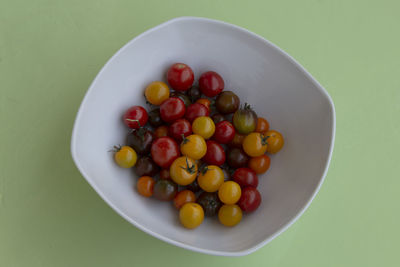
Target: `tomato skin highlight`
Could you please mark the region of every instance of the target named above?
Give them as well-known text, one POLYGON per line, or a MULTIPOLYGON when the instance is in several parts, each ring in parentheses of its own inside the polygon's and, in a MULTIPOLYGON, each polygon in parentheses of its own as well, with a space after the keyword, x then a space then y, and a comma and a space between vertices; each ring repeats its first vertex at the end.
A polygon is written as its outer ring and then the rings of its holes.
POLYGON ((258 185, 258 178, 256 172, 249 168, 238 168, 234 173, 232 176, 233 180, 238 183, 241 187, 246 187, 250 186, 256 188, 258 185))
POLYGON ((138 129, 146 124, 148 119, 148 115, 147 111, 142 107, 140 106, 133 106, 126 111, 123 117, 123 120, 126 126, 133 129, 138 129))
POLYGON ((177 97, 171 97, 164 101, 160 106, 160 113, 162 120, 168 123, 172 122, 184 116, 186 110, 184 102, 179 98, 177 97))
POLYGON ((238 203, 239 207, 245 212, 249 213, 255 211, 260 205, 262 201, 261 195, 257 189, 253 187, 247 187, 242 190, 242 194, 240 199, 238 203))
POLYGON ((192 86, 194 79, 194 74, 192 69, 187 65, 183 63, 174 63, 169 69, 167 73, 167 80, 171 87, 176 90, 179 91, 184 91, 188 90, 192 86))
POLYGON ((213 71, 209 71, 202 74, 199 79, 199 84, 200 90, 205 96, 209 97, 213 97, 219 94, 223 91, 224 87, 224 81, 221 76, 217 73, 213 71))
POLYGON ((216 142, 212 140, 208 140, 206 143, 207 147, 207 151, 205 155, 202 159, 205 162, 210 165, 215 165, 220 166, 224 164, 226 159, 225 151, 224 150, 222 146, 216 142))
POLYGON ((155 163, 159 166, 163 168, 169 168, 170 166, 176 158, 178 158, 180 154, 178 145, 172 138, 168 137, 162 137, 157 139, 152 143, 151 150, 151 155, 155 163))
POLYGON ((226 121, 221 121, 223 122, 220 122, 215 125, 215 132, 212 138, 219 143, 223 144, 227 144, 231 142, 233 139, 235 135, 235 130, 233 126, 230 122, 226 121))

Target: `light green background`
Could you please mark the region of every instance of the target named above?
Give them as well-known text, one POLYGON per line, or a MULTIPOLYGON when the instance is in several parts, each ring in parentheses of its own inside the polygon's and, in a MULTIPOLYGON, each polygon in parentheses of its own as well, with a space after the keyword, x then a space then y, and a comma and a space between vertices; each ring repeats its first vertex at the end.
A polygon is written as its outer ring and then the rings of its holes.
POLYGON ((400 125, 400 1, 309 0, 305 1, 182 1, 82 0, 0 0, 0 216, 0 266, 205 266, 379 266, 399 266, 399 261, 400 125), (204 255, 184 250, 162 242, 136 229, 110 209, 86 182, 73 164, 69 149, 71 132, 76 112, 89 85, 105 62, 125 43, 142 32, 171 18, 188 15, 215 18, 242 26, 272 41, 297 59, 329 92, 335 102, 337 115, 337 136, 331 167, 321 190, 310 207, 292 227, 265 247, 248 256, 237 258, 228 258, 204 255))

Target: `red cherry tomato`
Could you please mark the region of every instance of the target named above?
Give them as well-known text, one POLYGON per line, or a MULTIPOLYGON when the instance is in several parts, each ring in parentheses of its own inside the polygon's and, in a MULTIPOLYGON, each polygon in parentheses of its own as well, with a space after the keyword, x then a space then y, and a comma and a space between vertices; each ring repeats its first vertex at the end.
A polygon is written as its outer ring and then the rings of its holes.
POLYGON ((209 71, 202 74, 199 79, 199 83, 200 91, 205 95, 208 97, 213 97, 217 95, 223 91, 224 87, 224 81, 221 76, 217 73, 212 71, 209 71))
POLYGON ((178 91, 185 91, 189 89, 192 85, 194 80, 194 74, 191 68, 187 65, 183 63, 174 63, 169 69, 167 73, 167 80, 170 86, 174 89, 178 91))
POLYGON ((224 150, 222 146, 216 142, 209 139, 206 143, 207 147, 207 151, 205 156, 201 159, 205 162, 210 165, 215 165, 219 166, 223 164, 224 164, 226 158, 224 150))
POLYGON ((256 187, 258 186, 258 178, 256 172, 249 168, 238 168, 234 173, 232 176, 233 180, 238 183, 241 187, 246 187, 250 186, 255 188, 256 187))
POLYGON ((188 106, 187 109, 185 117, 189 122, 193 122, 197 117, 204 116, 209 116, 209 109, 205 106, 203 104, 197 103, 195 103, 188 106))
POLYGON ((184 116, 185 112, 185 105, 183 101, 180 98, 176 97, 171 97, 164 101, 160 106, 160 114, 163 121, 168 122, 172 122, 184 116))
POLYGON ((124 122, 128 127, 133 129, 137 129, 143 126, 147 123, 148 118, 148 114, 146 110, 143 107, 139 106, 133 106, 126 111, 123 117, 124 122))
POLYGON ((253 187, 247 187, 243 189, 242 188, 241 197, 237 203, 244 212, 252 212, 258 208, 261 203, 262 200, 261 195, 257 189, 253 187))
POLYGON ((215 132, 213 136, 213 139, 220 143, 225 144, 226 144, 230 143, 233 139, 235 135, 235 131, 234 127, 230 122, 226 121, 222 121, 218 123, 217 123, 215 127, 215 132))
POLYGON ((178 145, 175 140, 169 137, 160 137, 153 142, 151 148, 151 155, 154 162, 158 165, 163 168, 169 168, 169 167, 173 162, 176 158, 178 158, 180 154, 178 145))
POLYGON ((192 135, 192 129, 191 124, 188 120, 184 119, 179 119, 175 121, 169 126, 168 133, 168 135, 172 137, 179 142, 183 141, 182 140, 182 135, 186 136, 185 137, 190 135, 191 133, 192 135))

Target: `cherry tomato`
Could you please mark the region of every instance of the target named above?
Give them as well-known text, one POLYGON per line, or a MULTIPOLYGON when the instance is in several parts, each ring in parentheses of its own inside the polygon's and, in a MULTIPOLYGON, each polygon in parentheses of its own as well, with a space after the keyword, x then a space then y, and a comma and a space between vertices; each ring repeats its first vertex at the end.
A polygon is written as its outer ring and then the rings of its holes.
POLYGON ((260 133, 254 132, 246 136, 244 140, 242 145, 243 149, 246 153, 248 155, 252 157, 257 157, 263 155, 267 150, 267 139, 269 138, 260 133))
POLYGON ((242 134, 241 134, 237 132, 236 131, 233 139, 230 143, 229 145, 232 147, 234 147, 241 148, 245 137, 247 136, 242 134))
POLYGON ((137 161, 137 155, 135 151, 135 150, 128 146, 124 146, 120 147, 115 146, 115 151, 114 158, 117 164, 121 167, 125 168, 129 168, 134 167, 137 161))
POLYGON ((207 146, 205 141, 204 138, 199 135, 193 134, 194 135, 190 135, 183 140, 180 146, 180 150, 182 154, 187 156, 195 160, 198 160, 202 158, 206 153, 207 146))
POLYGON ((145 156, 138 159, 134 170, 137 176, 141 177, 142 176, 153 176, 157 174, 159 169, 156 163, 149 157, 145 156))
POLYGON ((258 185, 258 178, 256 172, 249 168, 238 168, 234 173, 232 176, 233 180, 238 183, 241 187, 248 187, 246 186, 257 187, 258 185))
POLYGON ((205 156, 201 159, 206 163, 211 165, 215 165, 219 166, 225 163, 226 155, 225 157, 225 152, 222 146, 216 142, 212 140, 208 140, 206 143, 207 147, 207 150, 205 156))
POLYGON ((141 195, 145 197, 151 197, 153 194, 153 190, 155 182, 153 178, 149 176, 143 176, 138 179, 136 186, 139 193, 141 195))
POLYGON ((268 138, 267 141, 268 145, 267 148, 267 152, 270 153, 274 154, 280 151, 282 148, 284 144, 284 139, 280 132, 273 130, 271 130, 264 133, 264 135, 268 138))
POLYGON ((170 97, 177 97, 181 99, 184 103, 186 107, 192 104, 192 103, 189 97, 183 93, 179 92, 173 92, 170 97))
POLYGON ((224 87, 224 81, 221 76, 217 73, 212 71, 209 71, 202 74, 199 79, 199 84, 200 90, 205 96, 209 97, 213 97, 217 95, 223 91, 224 87))
POLYGON ((242 134, 248 134, 252 132, 256 129, 257 121, 257 116, 256 114, 246 102, 245 107, 238 110, 234 113, 233 119, 233 123, 237 131, 242 134))
POLYGON ((202 104, 207 107, 207 108, 210 112, 210 108, 211 102, 209 99, 205 98, 201 98, 197 100, 196 103, 198 103, 202 104))
POLYGON ((147 129, 142 127, 129 133, 127 137, 127 144, 135 150, 138 154, 143 155, 147 154, 150 152, 151 144, 154 138, 154 136, 153 132, 147 129))
POLYGON ((174 63, 169 69, 167 73, 167 80, 171 87, 176 90, 179 91, 185 91, 189 89, 192 85, 194 80, 194 74, 191 68, 187 65, 183 63, 174 63))
POLYGON ((157 108, 152 110, 148 113, 149 118, 148 120, 151 126, 156 127, 160 126, 164 123, 163 122, 160 115, 160 110, 161 109, 157 108))
POLYGON ((205 192, 201 193, 197 200, 197 203, 201 205, 203 209, 206 216, 210 217, 215 215, 219 212, 218 211, 222 205, 222 203, 219 199, 217 193, 214 193, 205 192))
POLYGON ((240 100, 238 96, 231 91, 225 91, 221 93, 220 93, 217 98, 215 103, 217 109, 220 113, 225 114, 233 113, 238 109, 240 104, 240 100))
POLYGON ((187 94, 191 101, 194 102, 199 98, 201 97, 201 93, 198 86, 192 86, 187 92, 187 94))
POLYGON ((251 158, 248 163, 248 166, 258 174, 260 174, 264 173, 269 169, 270 165, 270 160, 269 156, 265 155, 260 155, 262 156, 251 158))
POLYGON ((216 192, 222 184, 224 181, 224 175, 222 171, 218 166, 212 165, 208 165, 200 171, 197 181, 198 181, 199 185, 204 191, 209 192, 216 192))
POLYGON ((196 197, 194 193, 192 191, 188 190, 185 190, 181 191, 175 196, 174 201, 174 206, 179 210, 184 204, 197 201, 196 200, 196 197))
POLYGON ((240 148, 231 148, 226 152, 227 158, 226 160, 228 165, 233 168, 238 168, 247 166, 247 165, 249 158, 244 151, 240 148))
POLYGON ((137 129, 143 126, 147 123, 148 118, 148 114, 146 110, 143 107, 139 106, 133 106, 126 111, 123 117, 124 122, 128 127, 133 129, 137 129))
POLYGON ((168 129, 168 135, 170 136, 179 142, 181 142, 183 138, 182 139, 182 135, 186 137, 192 134, 192 127, 189 121, 185 119, 178 119, 171 124, 168 129))
POLYGON ((198 169, 197 170, 197 165, 195 161, 188 157, 185 156, 175 159, 170 168, 170 176, 173 181, 178 184, 183 186, 191 184, 196 178, 198 169))
POLYGON ((257 189, 253 187, 247 187, 242 190, 242 194, 238 204, 243 211, 246 212, 251 212, 257 209, 261 203, 262 200, 261 195, 257 189))
POLYGON ((169 180, 171 179, 170 174, 170 170, 168 169, 162 169, 159 174, 160 178, 161 179, 165 180, 169 180))
POLYGON ((221 114, 217 113, 211 116, 213 117, 211 117, 213 120, 215 124, 216 124, 222 121, 226 120, 224 116, 221 114))
POLYGON ((241 195, 241 189, 238 183, 237 183, 233 181, 225 181, 221 186, 218 191, 218 195, 220 200, 225 204, 235 204, 240 199, 241 195))
POLYGON ((156 164, 163 168, 169 168, 169 167, 175 159, 179 157, 179 149, 177 144, 172 138, 168 137, 162 137, 157 139, 152 143, 151 150, 151 154, 153 159, 156 164))
POLYGON ((265 132, 269 130, 269 125, 268 121, 265 118, 259 117, 258 116, 257 123, 255 131, 261 133, 265 132))
POLYGON ((153 196, 157 199, 163 201, 169 201, 173 200, 177 192, 177 185, 173 182, 170 180, 159 180, 154 184, 153 191, 153 196))
POLYGON ((230 122, 226 121, 222 121, 222 122, 217 123, 215 127, 216 128, 215 131, 213 138, 213 139, 222 144, 226 144, 230 143, 233 139, 235 134, 235 130, 233 126, 230 122))
POLYGON ((164 101, 160 106, 160 114, 163 121, 168 122, 172 122, 184 116, 185 114, 185 105, 183 101, 179 98, 175 97, 171 97, 164 101))
POLYGON ((193 229, 197 227, 203 222, 204 218, 204 213, 203 209, 199 204, 195 203, 187 203, 182 206, 182 207, 179 212, 179 219, 183 226, 189 229, 193 229))
POLYGON ((242 218, 242 212, 239 206, 237 205, 223 205, 219 210, 218 215, 219 221, 224 225, 230 227, 237 225, 241 220, 242 218))
POLYGON ((193 122, 197 117, 204 116, 209 116, 209 111, 207 107, 202 104, 198 103, 195 103, 188 106, 185 116, 185 118, 191 122, 193 122))
POLYGON ((200 116, 202 117, 198 117, 193 121, 192 125, 193 133, 201 136, 205 139, 208 139, 212 137, 215 131, 215 125, 213 121, 210 117, 200 116))
POLYGON ((164 101, 169 98, 170 92, 168 86, 164 82, 158 81, 154 81, 147 86, 145 90, 145 95, 146 99, 150 104, 155 105, 159 105, 164 101))
POLYGON ((154 134, 155 138, 165 137, 168 136, 168 127, 164 125, 160 126, 154 131, 154 134))

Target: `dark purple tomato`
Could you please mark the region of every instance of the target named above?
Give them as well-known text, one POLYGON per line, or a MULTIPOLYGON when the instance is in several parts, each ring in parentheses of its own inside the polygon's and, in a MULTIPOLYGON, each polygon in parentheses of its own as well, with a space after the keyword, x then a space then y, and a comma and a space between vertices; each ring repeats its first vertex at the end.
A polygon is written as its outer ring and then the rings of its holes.
POLYGON ((162 118, 161 120, 160 110, 161 109, 157 108, 152 110, 148 113, 149 118, 148 121, 151 126, 156 127, 161 126, 163 123, 162 118))
POLYGON ((147 157, 142 157, 138 159, 135 165, 134 170, 135 174, 139 177, 146 176, 150 176, 150 177, 154 176, 158 173, 159 169, 159 168, 157 165, 151 158, 146 156, 147 157))
POLYGON ((157 199, 163 201, 169 201, 173 200, 177 192, 178 187, 177 186, 173 181, 169 180, 165 180, 159 179, 154 185, 153 192, 153 196, 157 199))
POLYGON ((246 167, 248 162, 249 158, 245 152, 240 148, 231 148, 226 152, 227 158, 226 160, 228 165, 232 168, 237 168, 246 167))
POLYGON ((226 120, 224 116, 221 114, 217 113, 211 116, 211 117, 215 124, 216 124, 225 120, 226 120))
POLYGON ((222 205, 222 203, 219 199, 217 193, 202 192, 200 195, 197 199, 197 203, 201 205, 203 209, 206 216, 213 216, 217 214, 219 210, 222 205))
POLYGON ((233 113, 238 109, 240 104, 240 100, 238 96, 231 91, 225 91, 221 93, 220 93, 217 98, 215 104, 217 109, 220 113, 225 114, 233 113))
POLYGON ((140 155, 145 155, 149 153, 150 151, 151 145, 153 141, 154 137, 154 136, 153 132, 148 129, 144 128, 140 128, 128 134, 127 139, 127 145, 131 147, 140 155))

